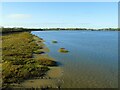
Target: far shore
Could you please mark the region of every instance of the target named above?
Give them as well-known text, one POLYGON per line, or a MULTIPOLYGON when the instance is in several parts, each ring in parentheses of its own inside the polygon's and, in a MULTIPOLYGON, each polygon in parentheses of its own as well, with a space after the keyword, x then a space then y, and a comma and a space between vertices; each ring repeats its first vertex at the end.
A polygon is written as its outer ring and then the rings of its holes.
POLYGON ((102 28, 98 29, 88 28, 23 28, 19 27, 13 28, 6 28, 2 27, 1 26, 0 31, 2 34, 9 33, 18 32, 29 31, 27 32, 36 31, 59 31, 63 30, 70 31, 120 31, 120 28, 102 28))

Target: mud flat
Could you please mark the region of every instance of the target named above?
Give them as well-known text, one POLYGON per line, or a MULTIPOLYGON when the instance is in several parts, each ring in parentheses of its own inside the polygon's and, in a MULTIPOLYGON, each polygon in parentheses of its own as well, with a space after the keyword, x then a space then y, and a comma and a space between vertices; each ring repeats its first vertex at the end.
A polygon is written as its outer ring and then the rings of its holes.
POLYGON ((46 74, 44 77, 35 79, 26 80, 25 82, 21 83, 22 88, 23 87, 32 88, 47 88, 45 87, 54 88, 58 88, 59 84, 61 87, 62 83, 64 83, 62 79, 62 68, 58 67, 50 67, 50 69, 46 74))

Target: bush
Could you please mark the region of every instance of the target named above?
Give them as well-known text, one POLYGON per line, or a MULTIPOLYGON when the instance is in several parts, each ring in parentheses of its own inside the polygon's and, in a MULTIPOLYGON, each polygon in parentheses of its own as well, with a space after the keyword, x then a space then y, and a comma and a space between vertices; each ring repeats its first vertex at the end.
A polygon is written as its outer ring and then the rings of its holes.
POLYGON ((52 43, 59 43, 55 40, 53 40, 52 43))
POLYGON ((63 53, 68 53, 69 51, 64 48, 61 48, 57 51, 63 53))

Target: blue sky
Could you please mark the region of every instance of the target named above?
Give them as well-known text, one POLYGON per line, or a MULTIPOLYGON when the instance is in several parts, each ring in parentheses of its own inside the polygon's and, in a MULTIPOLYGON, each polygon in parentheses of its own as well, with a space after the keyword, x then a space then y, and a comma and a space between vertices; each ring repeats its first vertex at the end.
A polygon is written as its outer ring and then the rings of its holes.
POLYGON ((78 27, 85 28, 109 28, 107 27, 117 28, 118 26, 118 3, 116 2, 5 2, 3 3, 2 4, 2 25, 6 27, 20 27, 39 28, 50 28, 57 27, 66 28, 75 27, 80 28, 78 27))

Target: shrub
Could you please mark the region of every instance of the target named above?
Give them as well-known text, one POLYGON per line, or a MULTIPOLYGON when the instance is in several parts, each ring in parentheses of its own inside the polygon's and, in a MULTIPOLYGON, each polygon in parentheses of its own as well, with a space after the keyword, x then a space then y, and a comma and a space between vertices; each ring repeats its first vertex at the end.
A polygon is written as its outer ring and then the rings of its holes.
POLYGON ((53 40, 52 43, 59 43, 55 40, 53 40))
POLYGON ((58 51, 62 53, 68 53, 69 51, 64 48, 60 48, 58 51))

